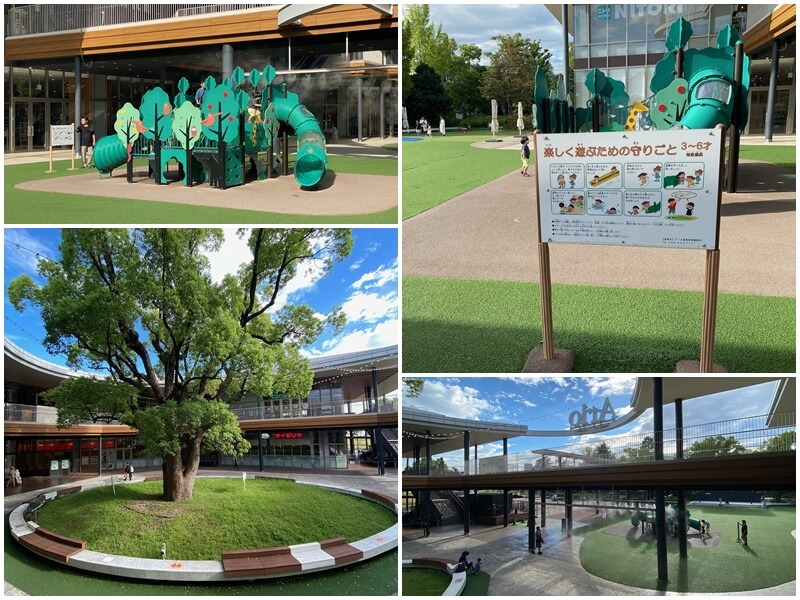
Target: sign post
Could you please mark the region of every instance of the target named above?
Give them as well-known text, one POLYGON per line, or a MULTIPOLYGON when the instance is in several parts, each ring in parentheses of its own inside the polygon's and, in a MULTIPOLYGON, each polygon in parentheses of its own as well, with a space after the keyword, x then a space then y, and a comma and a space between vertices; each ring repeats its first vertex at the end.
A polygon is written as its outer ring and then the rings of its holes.
MULTIPOLYGON (((523 371, 556 373, 552 363, 542 365, 541 361, 553 361, 561 351, 554 348, 553 335, 549 243, 566 243, 706 250, 706 270, 699 372, 712 372, 719 270, 719 228, 725 135, 722 127, 709 130, 672 130, 653 132, 609 132, 586 134, 533 134, 537 175, 536 200, 538 211, 539 260, 542 321, 542 349, 534 348, 523 371)), ((680 362, 677 369, 689 372, 693 367, 683 368, 680 362)))
MULTIPOLYGON (((51 125, 50 137, 49 160, 49 169, 46 173, 53 173, 53 146, 74 146, 75 128, 74 124, 68 125, 51 125)), ((74 152, 71 152, 71 168, 68 170, 74 170, 74 152)))

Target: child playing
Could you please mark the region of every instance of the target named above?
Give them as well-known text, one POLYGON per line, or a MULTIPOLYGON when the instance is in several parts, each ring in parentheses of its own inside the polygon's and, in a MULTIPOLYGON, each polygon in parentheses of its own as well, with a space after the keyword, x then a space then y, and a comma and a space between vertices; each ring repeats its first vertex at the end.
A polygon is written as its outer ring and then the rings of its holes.
POLYGON ((524 177, 529 177, 528 171, 529 165, 530 153, 530 149, 528 145, 530 139, 526 136, 521 137, 521 150, 522 170, 521 172, 524 177))

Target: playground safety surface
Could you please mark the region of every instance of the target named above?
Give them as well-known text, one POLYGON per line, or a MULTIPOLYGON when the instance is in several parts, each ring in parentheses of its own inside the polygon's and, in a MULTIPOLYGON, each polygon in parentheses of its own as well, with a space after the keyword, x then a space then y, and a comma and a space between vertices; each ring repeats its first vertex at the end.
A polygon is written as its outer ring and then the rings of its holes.
POLYGON ((300 215, 323 215, 327 216, 371 214, 398 207, 398 181, 397 177, 338 173, 328 171, 322 181, 313 188, 300 188, 292 175, 260 181, 250 181, 244 185, 222 190, 203 184, 187 187, 176 181, 159 186, 141 170, 135 172, 134 183, 128 184, 124 168, 100 179, 96 170, 69 178, 68 186, 59 178, 20 183, 17 188, 48 193, 78 193, 82 195, 152 201, 199 206, 230 208, 300 215))

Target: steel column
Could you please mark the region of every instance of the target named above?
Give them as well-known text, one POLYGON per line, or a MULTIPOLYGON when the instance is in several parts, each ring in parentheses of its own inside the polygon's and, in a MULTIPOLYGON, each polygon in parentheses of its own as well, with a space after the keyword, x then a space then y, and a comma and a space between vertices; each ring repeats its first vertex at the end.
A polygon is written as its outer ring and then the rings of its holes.
MULTIPOLYGON (((464 534, 467 535, 470 533, 470 497, 469 488, 463 489, 464 495, 464 507, 463 511, 464 521, 464 534)), ((470 431, 464 431, 464 458, 465 466, 469 464, 470 431)), ((475 474, 477 474, 477 469, 474 470, 475 474)))
POLYGON ((771 142, 773 134, 773 118, 777 92, 777 83, 779 68, 780 49, 779 48, 779 40, 774 39, 771 43, 772 45, 772 53, 770 69, 770 78, 767 102, 765 129, 765 142, 771 142))

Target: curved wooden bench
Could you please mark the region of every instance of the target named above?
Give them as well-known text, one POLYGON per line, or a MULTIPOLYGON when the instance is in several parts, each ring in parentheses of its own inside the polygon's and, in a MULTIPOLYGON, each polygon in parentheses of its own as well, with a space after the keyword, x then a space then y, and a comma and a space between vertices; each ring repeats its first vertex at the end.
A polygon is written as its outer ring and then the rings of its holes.
POLYGON ((86 542, 55 533, 40 527, 37 527, 33 534, 20 537, 19 540, 22 544, 32 551, 46 556, 63 563, 68 563, 70 557, 79 552, 86 549, 86 542))
POLYGON ((377 502, 389 508, 394 511, 396 510, 396 505, 399 503, 395 499, 380 493, 373 492, 369 490, 361 489, 361 493, 364 497, 372 499, 377 502))
POLYGON ((302 563, 292 555, 291 549, 287 546, 273 548, 227 551, 222 553, 222 562, 226 578, 241 577, 263 577, 269 575, 292 573, 302 571, 302 563))
POLYGON ((320 548, 328 554, 334 557, 336 565, 345 564, 363 559, 363 551, 348 544, 347 539, 343 537, 339 537, 319 542, 320 548))
POLYGON ((65 488, 57 490, 56 495, 57 498, 65 497, 74 493, 80 492, 83 488, 80 486, 72 486, 74 487, 65 488))

